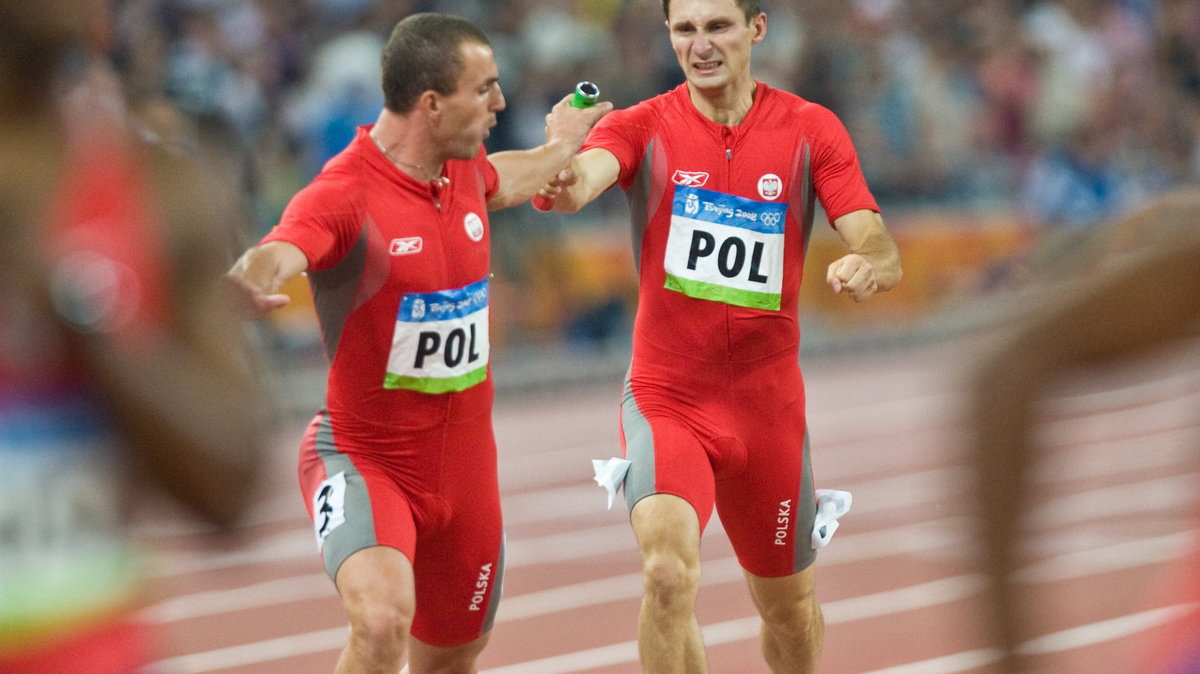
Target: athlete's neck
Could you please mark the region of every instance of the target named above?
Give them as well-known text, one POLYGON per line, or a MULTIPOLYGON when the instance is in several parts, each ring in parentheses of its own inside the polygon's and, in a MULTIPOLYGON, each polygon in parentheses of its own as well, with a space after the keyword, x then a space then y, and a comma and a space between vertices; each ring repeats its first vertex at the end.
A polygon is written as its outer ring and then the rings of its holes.
POLYGON ((432 182, 439 180, 443 169, 445 158, 435 151, 431 143, 428 129, 417 120, 396 114, 384 109, 371 130, 370 134, 379 150, 400 170, 419 181, 432 182))
POLYGON ((725 87, 709 90, 703 90, 688 82, 689 97, 698 111, 707 118, 716 123, 731 126, 735 126, 741 123, 753 105, 757 84, 752 78, 746 77, 725 87))

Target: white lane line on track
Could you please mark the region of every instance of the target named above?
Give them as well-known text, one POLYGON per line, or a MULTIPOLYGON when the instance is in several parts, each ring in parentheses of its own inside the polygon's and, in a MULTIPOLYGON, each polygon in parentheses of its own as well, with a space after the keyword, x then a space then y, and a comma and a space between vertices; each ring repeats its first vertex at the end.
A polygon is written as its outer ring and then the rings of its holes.
POLYGON ((1018 653, 1024 655, 1040 655, 1061 652, 1121 638, 1166 623, 1195 611, 1198 604, 1190 603, 1155 609, 1067 629, 1039 637, 1023 643, 1018 649, 1018 653))
POLYGON ((325 572, 277 579, 243 587, 181 595, 155 604, 142 612, 140 617, 151 622, 164 623, 261 607, 287 604, 292 602, 336 596, 336 591, 325 572))
POLYGON ((1015 580, 1025 583, 1048 583, 1078 578, 1145 566, 1147 561, 1158 563, 1175 560, 1188 553, 1190 544, 1200 535, 1200 531, 1184 531, 1161 536, 1123 541, 1095 549, 1082 550, 1063 554, 1028 565, 1017 572, 1015 580))
MULTIPOLYGON (((250 665, 296 656, 340 649, 345 644, 346 628, 335 628, 165 659, 152 664, 152 670, 164 674, 193 674, 250 665)), ((833 624, 904 612, 959 600, 980 591, 981 581, 978 576, 969 575, 950 578, 860 597, 823 604, 827 623, 833 624)), ((488 671, 492 674, 541 674, 574 672, 582 668, 637 661, 636 641, 613 645, 488 671)), ((758 636, 758 617, 727 621, 702 627, 705 641, 712 645, 737 641, 758 636)))
POLYGON ((1148 433, 1172 429, 1194 424, 1196 410, 1200 401, 1200 391, 1154 401, 1134 407, 1119 409, 1104 413, 1084 414, 1058 419, 1046 419, 1040 422, 1035 432, 1038 443, 1049 448, 1067 445, 1117 441, 1139 436, 1148 433))
MULTIPOLYGON (((822 603, 828 624, 845 623, 954 602, 979 592, 983 578, 973 573, 907 587, 822 603)), ((155 664, 163 674, 198 673, 338 649, 344 645, 345 627, 169 658, 155 664)), ((630 574, 508 598, 502 602, 498 620, 502 622, 532 617, 640 596, 640 574, 630 574)), ((1097 569, 1091 560, 1113 557, 1122 559, 1120 569, 1154 565, 1182 556, 1196 531, 1176 535, 1130 542, 1048 560, 1043 564, 1060 569, 1052 573, 1027 574, 1022 581, 1036 583, 1108 572, 1114 568, 1097 569)), ((571 672, 584 665, 592 667, 636 661, 636 642, 627 642, 492 670, 487 674, 571 672)), ((1052 634, 1030 643, 1040 653, 1089 645, 1085 641, 1142 623, 1114 620, 1052 634)), ((758 637, 758 617, 747 617, 703 627, 705 642, 713 645, 758 637)), ((706 561, 702 586, 739 581, 742 575, 734 557, 706 561)), ((856 557, 870 552, 881 557, 887 545, 881 541, 863 541, 869 534, 841 538, 840 543, 860 539, 859 550, 842 556, 856 557)), ((177 612, 201 612, 184 601, 174 607, 177 612)), ((221 598, 206 592, 201 601, 210 606, 221 598)), ((900 531, 898 538, 912 542, 914 538, 900 531)), ((240 592, 253 592, 252 587, 229 592, 231 597, 240 592)), ((956 517, 943 523, 961 522, 956 517)), ((911 670, 915 673, 936 670, 911 670)))
POLYGON ((1045 529, 1068 526, 1089 520, 1094 520, 1126 514, 1151 513, 1178 513, 1196 498, 1200 484, 1200 473, 1188 473, 1092 489, 1059 497, 1051 501, 1035 505, 1029 525, 1045 529))
POLYGON ((341 650, 347 641, 347 627, 330 629, 289 636, 160 660, 151 664, 150 670, 156 674, 194 674, 224 669, 229 669, 305 655, 341 650))
MULTIPOLYGON (((982 587, 982 579, 975 575, 963 575, 865 596, 830 602, 822 604, 827 625, 838 624, 925 608, 961 600, 979 592, 982 587)), ((603 666, 637 662, 637 641, 627 642, 486 670, 482 674, 564 674, 603 666)), ((756 616, 702 626, 701 630, 705 644, 710 646, 758 638, 760 619, 756 616)))
MULTIPOLYGON (((1199 473, 1126 484, 1116 487, 1103 487, 1059 498, 1035 509, 1030 526, 1035 529, 1063 526, 1102 516, 1178 512, 1194 503, 1196 492, 1194 485, 1199 473)), ((158 578, 214 570, 236 566, 294 560, 319 560, 309 530, 307 526, 274 535, 238 550, 213 552, 160 553, 154 557, 150 576, 158 578)), ((962 468, 941 468, 844 486, 857 494, 854 515, 940 504, 956 499, 969 485, 968 474, 962 468)), ((576 560, 598 555, 635 549, 635 540, 622 515, 619 520, 611 524, 541 537, 510 539, 508 563, 511 569, 533 564, 576 560)), ((509 522, 525 523, 541 521, 546 503, 537 493, 523 494, 511 503, 509 522)), ((571 489, 554 492, 564 500, 560 505, 563 511, 573 512, 600 507, 601 490, 571 489)), ((720 521, 714 517, 710 535, 720 532, 720 521)), ((914 523, 911 527, 926 529, 926 523, 914 523)))
POLYGON ((1000 661, 1000 652, 995 649, 977 649, 882 669, 874 670, 863 674, 955 674, 972 671, 1000 661))
MULTIPOLYGON (((1060 652, 1122 638, 1175 620, 1200 608, 1200 604, 1182 604, 1142 612, 1060 631, 1025 642, 1017 651, 1024 655, 1040 655, 1060 652)), ((997 649, 978 649, 887 668, 869 671, 864 674, 957 674, 974 670, 998 662, 1001 654, 997 649)))
POLYGON ((1074 445, 1049 452, 1036 468, 1034 481, 1041 484, 1111 476, 1187 463, 1200 435, 1200 417, 1195 422, 1164 430, 1140 433, 1136 438, 1121 438, 1074 445))
MULTIPOLYGON (((147 608, 147 616, 162 622, 272 605, 334 594, 330 582, 323 573, 279 579, 235 588, 177 596, 147 608), (305 582, 313 585, 304 589, 305 582)), ((918 553, 940 548, 961 546, 966 538, 967 519, 947 518, 930 522, 859 534, 842 534, 823 563, 825 567, 908 553, 918 553)), ((600 579, 504 598, 498 611, 498 620, 518 619, 638 596, 641 592, 640 573, 600 579)), ((742 580, 741 570, 734 556, 705 560, 701 583, 706 586, 742 580)), ((575 544, 560 537, 547 537, 566 547, 575 544)), ((537 551, 529 551, 520 556, 537 560, 537 551)), ((513 567, 512 550, 506 564, 513 567)), ((629 526, 622 524, 620 530, 627 531, 629 526)))

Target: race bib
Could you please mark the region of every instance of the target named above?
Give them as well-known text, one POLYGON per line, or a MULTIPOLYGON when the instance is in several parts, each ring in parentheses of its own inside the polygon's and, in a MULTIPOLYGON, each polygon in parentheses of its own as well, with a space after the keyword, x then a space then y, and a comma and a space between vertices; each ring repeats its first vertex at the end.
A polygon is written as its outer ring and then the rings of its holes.
POLYGON ((384 384, 384 388, 413 390, 427 393, 438 393, 462 391, 486 379, 489 354, 488 311, 488 282, 486 278, 462 288, 425 293, 409 293, 401 298, 384 384))
POLYGON ((694 298, 759 309, 776 310, 780 309, 783 269, 786 204, 758 201, 699 188, 676 185, 669 234, 664 263, 666 275, 665 287, 694 298))

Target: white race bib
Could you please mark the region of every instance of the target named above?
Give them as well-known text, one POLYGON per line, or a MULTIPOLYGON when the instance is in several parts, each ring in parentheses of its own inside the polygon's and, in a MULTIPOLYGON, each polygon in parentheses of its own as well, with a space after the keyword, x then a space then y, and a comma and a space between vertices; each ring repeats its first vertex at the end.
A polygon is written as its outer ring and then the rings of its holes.
POLYGON ((408 293, 401 298, 384 384, 387 389, 404 389, 430 393, 462 391, 486 379, 489 354, 489 309, 488 282, 486 278, 462 288, 424 293, 408 293))
POLYGON ((699 188, 676 185, 664 264, 666 273, 665 287, 691 297, 758 309, 776 310, 780 309, 783 271, 785 217, 788 204, 763 202, 699 188))

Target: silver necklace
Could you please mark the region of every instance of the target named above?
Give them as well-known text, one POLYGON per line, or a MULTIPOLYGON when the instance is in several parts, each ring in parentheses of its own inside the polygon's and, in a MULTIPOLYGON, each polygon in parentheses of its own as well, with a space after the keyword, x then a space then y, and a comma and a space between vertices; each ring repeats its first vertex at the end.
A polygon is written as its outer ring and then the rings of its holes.
POLYGON ((369 135, 379 150, 391 161, 396 164, 418 170, 425 175, 428 182, 439 188, 444 188, 449 182, 449 177, 437 176, 420 164, 409 163, 398 159, 375 137, 373 133, 369 133, 369 135))

